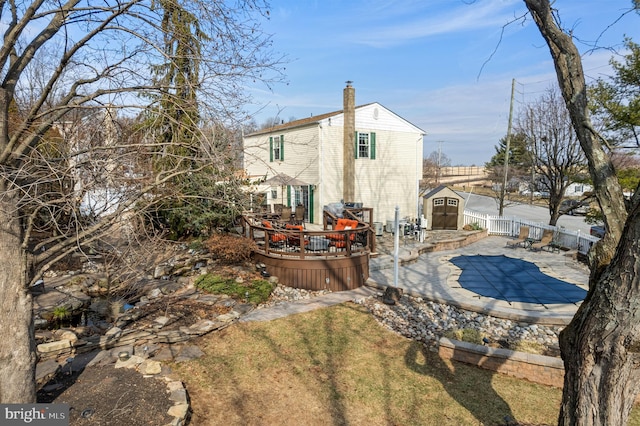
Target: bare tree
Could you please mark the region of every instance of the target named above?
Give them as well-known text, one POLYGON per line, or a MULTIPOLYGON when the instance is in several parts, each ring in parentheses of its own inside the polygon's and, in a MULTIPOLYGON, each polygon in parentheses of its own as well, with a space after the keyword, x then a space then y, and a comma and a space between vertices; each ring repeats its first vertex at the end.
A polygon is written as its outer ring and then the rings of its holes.
POLYGON ((30 285, 50 266, 68 254, 87 247, 117 227, 127 228, 126 216, 148 212, 166 197, 180 195, 180 189, 168 185, 179 175, 196 173, 207 168, 220 172, 211 179, 231 179, 233 171, 211 134, 200 129, 214 118, 226 124, 242 118, 243 84, 247 81, 271 82, 279 78, 279 59, 271 52, 270 39, 259 28, 259 21, 269 13, 262 0, 244 0, 232 3, 215 0, 183 2, 177 0, 149 1, 145 0, 113 1, 20 2, 9 0, 0 6, 4 25, 0 64, 0 255, 4 259, 0 274, 0 335, 0 403, 25 403, 35 401, 34 375, 36 358, 30 285), (181 139, 164 138, 166 127, 180 122, 181 139), (163 152, 173 158, 163 168, 154 168, 154 159, 163 152), (198 112, 178 121, 187 95, 190 109, 198 112), (156 70, 170 65, 171 79, 158 79, 156 70), (136 125, 123 129, 113 118, 116 114, 136 125), (197 49, 185 50, 180 41, 197 39, 197 49), (196 59, 199 67, 196 74, 182 66, 196 59), (163 148, 189 141, 188 150, 163 148), (153 116, 158 126, 141 121, 153 116))
MULTIPOLYGON (((605 143, 594 129, 590 119, 586 87, 580 54, 573 42, 570 32, 562 30, 558 16, 552 9, 550 0, 523 0, 549 48, 554 62, 560 88, 581 146, 587 159, 596 197, 602 210, 607 231, 604 239, 591 250, 591 272, 588 295, 571 322, 560 335, 560 346, 565 368, 563 396, 559 417, 559 425, 623 425, 627 423, 631 409, 640 390, 640 323, 637 319, 640 315, 640 263, 638 259, 640 255, 640 194, 637 190, 627 211, 621 189, 611 161, 604 148, 605 143)), ((635 0, 629 11, 638 10, 640 2, 635 0)))
POLYGON ((451 167, 451 160, 446 154, 439 151, 434 151, 429 154, 429 156, 423 159, 423 175, 422 186, 426 189, 432 189, 439 186, 442 175, 442 167, 451 167))
POLYGON ((566 189, 580 173, 585 165, 585 159, 572 126, 566 106, 556 88, 550 88, 536 101, 525 106, 516 119, 516 132, 524 136, 534 160, 532 166, 536 175, 540 177, 538 185, 543 188, 549 193, 548 204, 550 216, 550 225, 555 225, 560 215, 560 206, 566 189))

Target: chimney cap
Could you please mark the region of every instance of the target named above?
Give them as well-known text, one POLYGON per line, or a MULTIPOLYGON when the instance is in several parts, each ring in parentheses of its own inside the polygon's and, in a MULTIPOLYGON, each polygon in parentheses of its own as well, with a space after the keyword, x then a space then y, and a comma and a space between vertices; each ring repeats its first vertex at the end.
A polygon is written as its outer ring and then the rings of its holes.
POLYGON ((351 86, 353 82, 354 81, 348 80, 346 81, 347 87, 351 87, 351 86))

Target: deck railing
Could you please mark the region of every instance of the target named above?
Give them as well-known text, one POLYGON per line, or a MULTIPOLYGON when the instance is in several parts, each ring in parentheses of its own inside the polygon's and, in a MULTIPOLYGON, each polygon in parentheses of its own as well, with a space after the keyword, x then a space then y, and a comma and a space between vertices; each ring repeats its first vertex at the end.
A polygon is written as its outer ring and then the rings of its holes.
POLYGON ((529 237, 539 240, 542 236, 544 230, 553 230, 555 234, 554 242, 561 246, 571 249, 575 249, 582 254, 587 254, 593 244, 599 240, 600 238, 577 231, 571 231, 564 228, 534 222, 514 217, 508 217, 485 214, 469 210, 464 210, 464 224, 476 224, 487 230, 489 235, 497 235, 517 237, 521 226, 529 226, 530 230, 529 237))
POLYGON ((259 250, 265 254, 300 259, 319 257, 349 257, 353 255, 367 254, 371 252, 375 236, 368 224, 360 222, 357 228, 345 230, 310 230, 303 227, 297 228, 280 222, 277 217, 264 218, 260 215, 247 214, 243 216, 243 235, 255 241, 259 250), (265 219, 269 223, 270 227, 265 226, 265 219))

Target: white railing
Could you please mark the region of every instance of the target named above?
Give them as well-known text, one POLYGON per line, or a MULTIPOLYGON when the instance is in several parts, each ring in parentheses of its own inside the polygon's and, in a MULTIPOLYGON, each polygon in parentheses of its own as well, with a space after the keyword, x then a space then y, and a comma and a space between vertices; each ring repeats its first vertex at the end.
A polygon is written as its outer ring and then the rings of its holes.
POLYGON ((580 254, 586 254, 594 243, 600 239, 594 236, 582 233, 579 231, 572 231, 559 227, 537 223, 514 217, 503 217, 485 214, 469 210, 464 210, 464 224, 476 224, 480 227, 487 230, 489 235, 497 235, 517 237, 519 233, 520 226, 530 226, 529 237, 540 240, 545 229, 555 231, 555 241, 562 246, 577 250, 580 254))

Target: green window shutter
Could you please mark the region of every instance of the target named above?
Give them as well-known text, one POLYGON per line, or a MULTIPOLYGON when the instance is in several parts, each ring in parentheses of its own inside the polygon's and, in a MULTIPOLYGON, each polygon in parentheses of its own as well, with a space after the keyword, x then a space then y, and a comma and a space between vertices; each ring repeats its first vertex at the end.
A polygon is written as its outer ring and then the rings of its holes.
POLYGON ((284 159, 284 135, 281 135, 280 138, 280 160, 283 161, 284 159))
POLYGON ((291 205, 291 186, 289 185, 287 185, 287 206, 290 207, 291 205))
POLYGON ((273 138, 271 137, 269 137, 269 161, 272 162, 273 162, 273 138))
POLYGON ((360 158, 358 157, 359 149, 358 142, 359 136, 358 138, 358 133, 356 130, 355 135, 355 149, 354 158, 360 158))
POLYGON ((375 132, 371 132, 370 135, 370 159, 375 159, 376 157, 376 136, 375 132))

